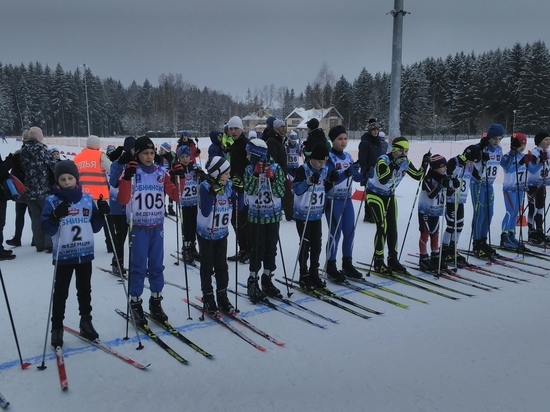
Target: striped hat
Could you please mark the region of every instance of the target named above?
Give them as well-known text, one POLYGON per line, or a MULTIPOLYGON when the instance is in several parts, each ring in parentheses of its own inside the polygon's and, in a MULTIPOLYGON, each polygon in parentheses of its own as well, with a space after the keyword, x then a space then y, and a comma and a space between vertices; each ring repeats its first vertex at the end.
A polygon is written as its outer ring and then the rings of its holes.
POLYGON ((230 165, 228 161, 222 157, 218 156, 214 156, 207 160, 206 169, 209 175, 215 179, 227 172, 230 168, 230 165))
POLYGON ((438 169, 447 165, 447 161, 446 158, 438 154, 435 154, 431 156, 430 167, 433 169, 438 169))

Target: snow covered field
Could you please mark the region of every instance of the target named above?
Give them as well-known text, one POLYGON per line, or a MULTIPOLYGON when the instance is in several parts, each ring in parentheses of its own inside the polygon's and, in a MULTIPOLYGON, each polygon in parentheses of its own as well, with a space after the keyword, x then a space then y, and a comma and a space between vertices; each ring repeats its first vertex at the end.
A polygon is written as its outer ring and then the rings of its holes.
MULTIPOLYGON (((27 370, 21 370, 4 299, 0 297, 0 316, 4 332, 0 336, 0 392, 11 402, 10 409, 20 411, 180 411, 482 411, 547 411, 550 400, 550 279, 492 265, 492 270, 530 280, 516 284, 467 272, 462 274, 501 288, 490 293, 443 279, 436 281, 477 296, 455 301, 374 276, 370 280, 411 296, 428 300, 428 305, 376 291, 380 294, 410 306, 405 310, 331 283, 330 289, 385 314, 364 320, 295 291, 292 299, 316 311, 341 321, 332 325, 296 309, 290 309, 328 327, 323 330, 239 298, 238 304, 242 317, 286 343, 282 348, 239 326, 247 335, 268 349, 264 354, 210 320, 199 321, 199 312, 192 308, 189 321, 184 290, 166 285, 163 305, 174 327, 216 357, 210 361, 152 324, 160 337, 191 363, 181 365, 155 344, 141 337, 145 348, 136 352, 137 341, 132 328, 125 342, 126 324, 115 312, 116 308, 125 309, 124 289, 115 278, 98 270, 94 270, 92 299, 94 324, 105 344, 151 367, 142 372, 65 333, 64 349, 70 390, 61 392, 48 332, 45 371, 36 370, 42 361, 53 272, 50 254, 38 253, 31 245, 30 221, 26 222, 22 247, 14 249, 16 260, 0 262, 24 360, 33 363, 27 370)), ((184 285, 183 265, 176 266, 170 254, 176 251, 176 224, 168 218, 165 223, 165 279, 184 285)), ((417 165, 428 148, 448 158, 475 141, 461 142, 412 142, 410 156, 417 165)), ((399 223, 401 244, 418 184, 407 176, 397 190, 400 210, 399 223)), ((292 275, 299 240, 293 221, 281 223, 281 240, 287 273, 292 275)), ((356 233, 354 260, 371 261, 374 226, 362 222, 362 210, 356 233)), ((406 254, 418 252, 418 230, 414 211, 401 260, 410 259, 406 254)), ((494 243, 499 239, 500 223, 504 213, 502 195, 498 189, 491 232, 494 243)), ((77 329, 79 320, 73 281, 64 324, 77 329)), ((108 267, 111 258, 104 246, 103 233, 96 234, 96 267, 108 267)), ((197 270, 189 267, 190 297, 201 295, 197 270)), ((14 227, 14 202, 9 203, 4 239, 12 238, 14 227)), ((9 144, 0 144, 2 158, 22 145, 11 138, 9 144)), ((466 250, 470 232, 467 224, 459 246, 466 250)), ((249 268, 238 265, 238 279, 245 282, 249 268)), ((234 286, 236 265, 230 264, 230 284, 234 286)), ((526 257, 527 261, 550 268, 550 263, 526 257)), ((199 144, 205 155, 209 141, 202 138, 199 144)), ((231 232, 229 255, 234 253, 235 241, 231 232)), ((357 140, 347 147, 356 156, 357 140)), ((75 149, 54 143, 57 148, 71 152, 75 149)), ((283 278, 282 265, 278 265, 277 277, 283 278)), ((471 204, 467 203, 466 214, 471 217, 471 204)), ((507 152, 509 142, 506 138, 502 146, 507 152)), ((360 201, 354 201, 356 212, 360 201)))

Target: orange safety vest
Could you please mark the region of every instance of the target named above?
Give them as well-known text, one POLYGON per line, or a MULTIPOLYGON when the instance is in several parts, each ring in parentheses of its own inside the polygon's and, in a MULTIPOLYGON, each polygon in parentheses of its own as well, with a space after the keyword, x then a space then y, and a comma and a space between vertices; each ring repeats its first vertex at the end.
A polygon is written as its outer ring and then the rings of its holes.
POLYGON ((94 200, 98 200, 102 194, 104 200, 109 199, 109 185, 107 179, 106 172, 101 170, 101 159, 102 151, 94 149, 85 148, 73 158, 79 172, 79 182, 82 188, 83 193, 91 195, 94 200))

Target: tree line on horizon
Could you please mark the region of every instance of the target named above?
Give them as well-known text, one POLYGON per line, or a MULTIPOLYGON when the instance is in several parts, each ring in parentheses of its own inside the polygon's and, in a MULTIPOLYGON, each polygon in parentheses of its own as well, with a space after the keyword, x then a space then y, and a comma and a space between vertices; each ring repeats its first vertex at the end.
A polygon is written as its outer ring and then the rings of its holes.
MULTIPOLYGON (((156 87, 147 80, 140 86, 135 81, 127 88, 114 78, 100 79, 87 66, 85 70, 65 71, 59 63, 54 70, 37 62, 17 66, 0 64, 0 129, 9 135, 17 135, 32 126, 39 126, 50 136, 86 136, 89 114, 90 133, 102 136, 155 133, 161 136, 175 136, 179 130, 186 129, 204 135, 221 127, 233 115, 245 116, 263 108, 270 108, 272 114, 284 119, 295 107, 314 108, 335 107, 344 118, 344 125, 350 130, 364 130, 369 118, 377 118, 384 129, 388 126, 391 75, 387 73, 370 74, 365 67, 352 82, 341 76, 337 81, 325 62, 315 78, 298 94, 286 87, 265 86, 262 90, 248 91, 244 100, 236 100, 231 95, 205 87, 201 89, 185 81, 181 74, 161 74, 156 87)), ((502 123, 509 134, 515 131, 533 134, 550 126, 550 53, 543 41, 523 45, 516 43, 513 47, 479 54, 461 52, 445 58, 429 58, 403 68, 401 82, 400 128, 403 135, 419 137, 429 135, 479 135, 490 123, 502 123)))

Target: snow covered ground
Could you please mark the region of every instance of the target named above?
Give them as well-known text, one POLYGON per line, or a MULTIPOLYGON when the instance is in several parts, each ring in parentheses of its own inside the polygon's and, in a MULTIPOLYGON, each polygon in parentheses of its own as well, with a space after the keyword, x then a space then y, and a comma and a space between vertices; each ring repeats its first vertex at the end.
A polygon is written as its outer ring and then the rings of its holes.
MULTIPOLYGON (((464 275, 501 288, 490 293, 442 279, 437 282, 476 295, 455 301, 374 276, 370 280, 412 296, 430 301, 427 305, 377 291, 382 295, 411 306, 406 310, 332 284, 331 289, 385 314, 365 320, 296 292, 291 299, 341 322, 332 325, 295 309, 291 310, 328 326, 323 330, 239 298, 238 305, 243 317, 287 344, 281 348, 238 326, 250 337, 268 349, 264 354, 210 320, 199 321, 199 312, 192 308, 190 321, 182 290, 166 285, 163 306, 177 330, 216 356, 210 361, 153 325, 161 338, 191 362, 186 366, 178 363, 154 343, 142 337, 145 348, 138 352, 136 336, 130 328, 130 340, 123 340, 127 326, 114 309, 125 309, 124 289, 115 278, 98 270, 94 270, 92 299, 94 322, 103 342, 151 367, 144 371, 133 368, 66 333, 64 350, 70 390, 61 392, 48 332, 44 372, 37 369, 42 360, 53 271, 50 254, 37 253, 31 245, 30 221, 26 222, 22 247, 14 249, 16 260, 0 262, 24 360, 33 363, 27 370, 21 370, 4 299, 0 297, 0 316, 4 332, 0 336, 0 391, 10 402, 12 411, 147 411, 151 410, 248 411, 546 411, 550 402, 550 279, 492 265, 492 269, 530 281, 514 284, 464 271, 464 275)), ((176 266, 170 254, 176 250, 176 224, 170 220, 165 221, 165 279, 184 285, 183 265, 176 266)), ((448 157, 460 153, 470 142, 412 142, 410 156, 417 163, 427 149, 448 157)), ((418 183, 407 177, 398 188, 400 238, 404 235, 418 183)), ((281 239, 287 274, 292 275, 299 240, 293 221, 281 223, 281 239)), ((354 260, 371 261, 374 226, 359 221, 356 233, 354 260)), ((415 210, 406 239, 402 260, 417 252, 418 234, 415 210)), ((73 281, 64 323, 77 329, 79 320, 73 281)), ((111 259, 104 246, 103 233, 96 234, 96 267, 107 267, 111 259)), ((494 243, 499 237, 504 206, 498 188, 492 233, 494 243)), ((201 295, 197 270, 189 268, 190 297, 201 295)), ((14 204, 10 201, 4 239, 12 238, 14 227, 14 204)), ((0 153, 4 157, 22 145, 11 138, 9 144, 0 144, 0 153)), ((238 265, 238 279, 245 281, 249 268, 238 265)), ((459 246, 467 249, 470 230, 466 228, 459 246)), ((230 263, 230 284, 234 285, 236 268, 230 263)), ((531 262, 550 268, 550 262, 527 258, 531 262)), ((235 239, 231 232, 229 254, 233 254, 235 239)), ((358 142, 354 140, 348 148, 355 155, 358 142)), ((54 144, 69 153, 75 148, 54 144)), ((206 149, 208 141, 201 138, 200 147, 206 149)), ((282 279, 283 270, 280 264, 276 275, 282 279)), ((466 215, 471 217, 471 207, 468 203, 466 215)), ((354 201, 356 212, 360 201, 354 201)), ((502 146, 508 150, 507 139, 502 146)))

